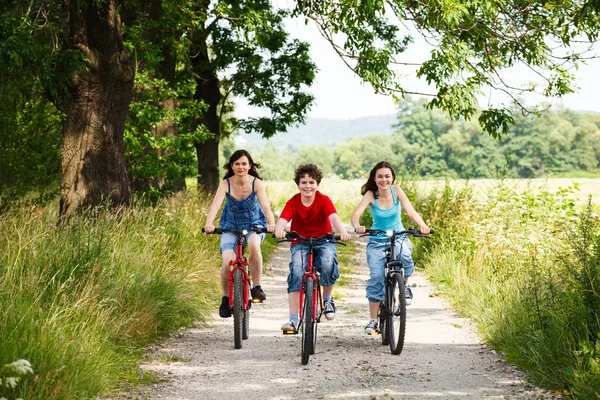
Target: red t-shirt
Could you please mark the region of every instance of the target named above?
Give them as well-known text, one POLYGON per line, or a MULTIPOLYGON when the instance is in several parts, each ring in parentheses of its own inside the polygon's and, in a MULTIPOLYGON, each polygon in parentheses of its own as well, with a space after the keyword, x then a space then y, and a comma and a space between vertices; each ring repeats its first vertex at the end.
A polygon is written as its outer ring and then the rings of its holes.
POLYGON ((332 232, 332 225, 328 217, 337 212, 330 198, 316 190, 313 203, 307 207, 302 202, 300 192, 293 196, 286 204, 280 216, 279 217, 291 222, 291 231, 295 231, 303 237, 319 237, 332 232))

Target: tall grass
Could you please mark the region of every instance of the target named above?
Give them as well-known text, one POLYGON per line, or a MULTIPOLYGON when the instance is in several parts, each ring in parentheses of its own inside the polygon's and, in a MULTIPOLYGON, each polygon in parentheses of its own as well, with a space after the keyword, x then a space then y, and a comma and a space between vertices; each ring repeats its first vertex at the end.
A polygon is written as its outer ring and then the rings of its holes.
POLYGON ((576 206, 574 188, 564 188, 554 192, 542 189, 518 191, 500 181, 497 187, 489 191, 486 200, 472 198, 468 187, 458 190, 446 186, 419 200, 417 207, 426 210, 426 217, 436 230, 436 240, 429 244, 426 272, 459 311, 475 320, 482 335, 491 345, 505 353, 509 360, 523 367, 540 385, 562 391, 567 395, 577 398, 600 398, 600 285, 600 223, 591 203, 584 209, 576 206))
POLYGON ((117 388, 120 382, 141 379, 136 364, 143 348, 160 336, 196 321, 203 321, 218 294, 218 248, 215 238, 200 233, 207 207, 206 201, 182 197, 165 202, 154 208, 136 207, 116 213, 100 213, 75 217, 67 226, 57 227, 56 204, 48 208, 17 208, 0 216, 0 366, 18 359, 29 360, 36 375, 32 378, 23 380, 17 389, 17 396, 28 399, 49 399, 94 398, 96 394, 117 388))

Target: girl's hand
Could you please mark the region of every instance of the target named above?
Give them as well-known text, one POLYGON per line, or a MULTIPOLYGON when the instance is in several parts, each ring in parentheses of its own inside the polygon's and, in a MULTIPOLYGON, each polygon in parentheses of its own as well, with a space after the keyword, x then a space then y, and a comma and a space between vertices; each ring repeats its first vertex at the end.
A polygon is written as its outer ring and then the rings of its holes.
POLYGON ((204 231, 207 233, 212 233, 214 231, 215 227, 211 224, 207 224, 206 226, 205 224, 204 231))
POLYGON ((267 225, 267 231, 271 233, 275 232, 275 226, 274 224, 272 225, 267 225))
POLYGON ((424 225, 420 226, 420 231, 421 233, 426 235, 430 233, 430 229, 427 225, 424 225))
POLYGON ((360 225, 356 227, 355 228, 355 232, 358 234, 364 234, 366 232, 366 228, 364 226, 360 225))

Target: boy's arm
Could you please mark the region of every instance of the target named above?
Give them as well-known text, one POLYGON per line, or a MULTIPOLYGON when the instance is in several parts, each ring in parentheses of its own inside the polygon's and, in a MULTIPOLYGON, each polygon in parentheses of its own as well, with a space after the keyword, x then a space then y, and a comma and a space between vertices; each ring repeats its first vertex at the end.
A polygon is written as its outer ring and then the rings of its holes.
POLYGON ((345 225, 341 220, 338 214, 334 213, 329 216, 330 221, 339 233, 340 235, 340 239, 343 241, 347 241, 351 239, 351 238, 350 234, 346 231, 345 225))

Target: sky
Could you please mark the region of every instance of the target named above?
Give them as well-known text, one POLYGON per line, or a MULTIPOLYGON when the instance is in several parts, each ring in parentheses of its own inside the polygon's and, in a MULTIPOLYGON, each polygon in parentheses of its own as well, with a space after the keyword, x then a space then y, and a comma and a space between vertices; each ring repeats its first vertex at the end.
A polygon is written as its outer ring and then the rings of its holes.
MULTIPOLYGON (((303 21, 296 19, 287 21, 286 25, 290 32, 291 36, 311 43, 311 57, 319 69, 316 80, 309 90, 315 98, 315 103, 308 115, 313 118, 338 119, 351 119, 369 116, 389 115, 396 113, 396 106, 392 97, 375 93, 370 85, 362 82, 342 61, 326 40, 322 38, 314 24, 305 25, 303 21)), ((581 66, 576 73, 579 90, 558 100, 550 100, 542 98, 531 99, 527 101, 551 101, 554 107, 563 107, 579 111, 591 111, 600 112, 600 79, 598 72, 600 68, 600 60, 595 60, 586 65, 581 66)), ((416 92, 435 93, 425 82, 415 78, 414 68, 401 71, 404 75, 405 89, 416 92)), ((423 40, 410 47, 403 61, 420 62, 427 60, 430 48, 423 40)), ((243 101, 236 100, 236 113, 240 116, 255 115, 259 111, 247 106, 243 101)), ((525 69, 518 69, 508 75, 515 77, 521 77, 526 74, 525 69)), ((505 99, 494 93, 491 98, 492 103, 502 103, 505 99)), ((483 106, 489 101, 488 97, 481 99, 483 106)))

